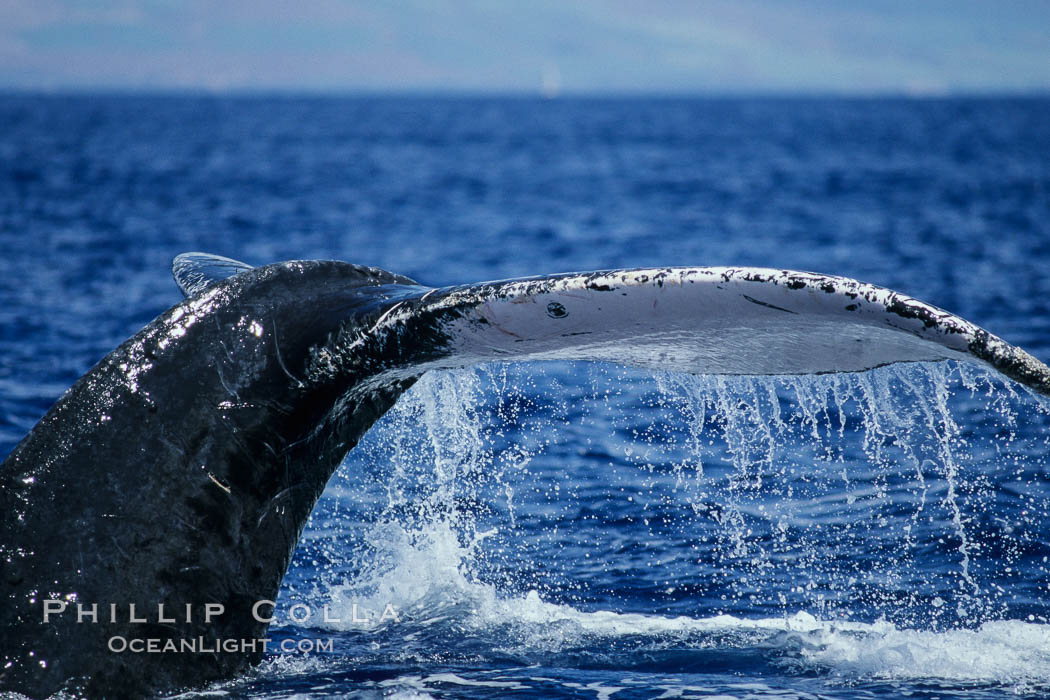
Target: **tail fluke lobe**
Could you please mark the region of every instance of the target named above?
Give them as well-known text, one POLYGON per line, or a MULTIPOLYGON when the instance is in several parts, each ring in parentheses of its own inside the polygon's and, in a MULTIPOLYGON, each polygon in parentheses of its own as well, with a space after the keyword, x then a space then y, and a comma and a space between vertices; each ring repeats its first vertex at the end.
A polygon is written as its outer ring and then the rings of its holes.
POLYGON ((888 289, 846 278, 785 270, 717 267, 619 270, 518 279, 433 290, 383 321, 392 329, 413 315, 429 316, 445 337, 449 352, 434 366, 460 366, 495 360, 575 359, 604 361, 703 374, 744 375, 787 375, 861 371, 893 363, 954 359, 987 365, 1042 395, 1050 395, 1050 368, 1034 357, 968 321, 929 304, 888 289))
POLYGON ((251 265, 235 260, 221 256, 197 252, 188 252, 176 256, 172 265, 172 273, 179 288, 186 297, 195 296, 217 282, 221 281, 241 272, 253 269, 251 265))

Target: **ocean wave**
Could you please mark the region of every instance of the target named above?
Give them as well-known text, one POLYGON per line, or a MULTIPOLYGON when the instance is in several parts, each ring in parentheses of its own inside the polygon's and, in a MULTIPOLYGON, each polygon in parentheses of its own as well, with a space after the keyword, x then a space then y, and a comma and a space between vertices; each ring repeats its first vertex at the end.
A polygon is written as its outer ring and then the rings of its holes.
POLYGON ((706 617, 666 616, 604 610, 582 610, 571 605, 547 601, 535 589, 520 595, 508 595, 466 573, 462 564, 472 555, 447 524, 438 523, 423 533, 410 533, 388 523, 373 534, 396 552, 396 563, 388 570, 373 572, 351 583, 332 587, 327 594, 333 618, 342 620, 325 625, 332 631, 394 632, 410 638, 426 629, 430 634, 469 635, 477 645, 490 645, 493 652, 510 653, 526 659, 569 650, 593 649, 597 654, 623 640, 631 640, 632 648, 657 657, 661 650, 761 654, 768 663, 798 674, 819 674, 850 681, 881 679, 906 680, 936 680, 1029 686, 1050 684, 1050 624, 1016 620, 988 621, 973 629, 928 630, 900 628, 885 620, 822 619, 803 609, 778 617, 750 618, 723 614, 706 617), (398 611, 397 621, 352 623, 352 605, 361 613, 382 611, 388 604, 398 611))

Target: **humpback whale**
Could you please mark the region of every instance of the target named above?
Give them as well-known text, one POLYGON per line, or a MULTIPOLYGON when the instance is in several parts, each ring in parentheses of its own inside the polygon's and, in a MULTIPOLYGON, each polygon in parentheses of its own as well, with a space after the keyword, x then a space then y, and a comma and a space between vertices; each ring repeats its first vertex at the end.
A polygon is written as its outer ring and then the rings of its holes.
POLYGON ((138 696, 233 677, 261 658, 267 623, 257 604, 274 600, 305 522, 333 472, 372 424, 426 371, 492 361, 560 359, 598 360, 708 374, 767 375, 856 372, 896 362, 955 360, 983 363, 1042 396, 1050 395, 1050 369, 1037 359, 962 318, 897 292, 845 278, 776 269, 717 267, 638 269, 552 275, 434 289, 385 270, 335 261, 291 261, 255 267, 217 256, 190 252, 174 259, 174 277, 186 297, 100 361, 68 390, 0 465, 0 688, 39 698, 63 689, 94 696, 138 696), (114 638, 156 640, 160 653, 116 653, 114 638), (198 653, 164 653, 203 641, 198 653))

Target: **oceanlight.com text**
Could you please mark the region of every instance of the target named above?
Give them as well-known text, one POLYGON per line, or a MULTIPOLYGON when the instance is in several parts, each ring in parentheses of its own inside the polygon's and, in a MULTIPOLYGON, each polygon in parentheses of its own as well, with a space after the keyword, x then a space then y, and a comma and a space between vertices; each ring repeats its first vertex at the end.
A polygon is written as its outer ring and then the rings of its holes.
POLYGON ((283 653, 316 653, 333 652, 333 639, 283 639, 276 643, 268 638, 246 639, 211 639, 200 637, 193 639, 185 639, 133 638, 129 639, 122 636, 115 636, 108 640, 107 647, 110 652, 117 653, 265 653, 271 651, 279 651, 283 653))

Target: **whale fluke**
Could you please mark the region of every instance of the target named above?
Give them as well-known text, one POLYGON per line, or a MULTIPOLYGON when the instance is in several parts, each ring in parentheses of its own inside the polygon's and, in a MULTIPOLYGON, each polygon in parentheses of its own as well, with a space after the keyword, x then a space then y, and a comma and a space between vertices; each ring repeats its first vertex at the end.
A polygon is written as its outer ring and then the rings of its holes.
POLYGON ((198 294, 211 285, 244 271, 254 269, 251 265, 225 257, 216 255, 196 252, 188 252, 176 256, 173 261, 172 272, 177 285, 184 295, 188 297, 198 294))
POLYGON ((389 323, 409 322, 411 315, 434 318, 449 343, 447 366, 461 366, 489 360, 576 359, 605 361, 704 374, 745 375, 783 375, 855 372, 900 362, 956 360, 976 362, 996 370, 1041 395, 1050 396, 1050 370, 1038 359, 970 322, 941 309, 892 290, 846 278, 795 271, 758 268, 709 267, 618 270, 528 278, 436 290, 417 302, 404 302, 389 323))
POLYGON ((188 296, 100 361, 64 395, 0 466, 0 688, 40 697, 66 687, 90 695, 129 696, 192 686, 237 674, 262 656, 261 646, 200 653, 113 654, 107 646, 114 637, 155 639, 180 646, 195 640, 250 640, 264 638, 268 624, 256 614, 258 601, 274 600, 305 522, 332 473, 365 432, 425 371, 502 360, 584 359, 711 374, 797 374, 860 371, 892 363, 951 359, 984 363, 1043 396, 1050 395, 1050 370, 1038 360, 964 319, 896 292, 839 277, 759 268, 659 268, 564 274, 433 289, 384 270, 334 261, 292 261, 259 267, 192 252, 176 258, 172 268, 179 288, 188 296), (97 604, 96 622, 78 621, 97 604))

